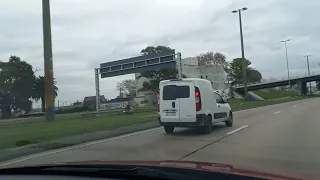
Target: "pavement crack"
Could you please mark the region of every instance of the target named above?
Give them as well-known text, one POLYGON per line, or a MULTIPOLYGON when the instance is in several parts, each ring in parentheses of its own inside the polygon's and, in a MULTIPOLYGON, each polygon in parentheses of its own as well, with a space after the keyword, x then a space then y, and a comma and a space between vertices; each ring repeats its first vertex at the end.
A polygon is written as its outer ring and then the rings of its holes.
MULTIPOLYGON (((211 142, 191 152, 185 155, 178 159, 179 160, 181 160, 193 154, 194 154, 199 151, 215 143, 217 143, 222 140, 228 137, 233 135, 234 134, 236 133, 228 133, 230 134, 226 134, 226 135, 219 138, 214 141, 211 142)), ((240 128, 237 132, 242 130, 245 129, 247 127, 249 127, 249 125, 246 125, 242 127, 246 127, 245 128, 240 128)))
POLYGON ((179 160, 181 160, 193 154, 194 154, 199 151, 209 146, 222 140, 232 135, 232 134, 228 135, 227 135, 217 139, 217 140, 211 142, 193 151, 185 155, 178 159, 179 160))

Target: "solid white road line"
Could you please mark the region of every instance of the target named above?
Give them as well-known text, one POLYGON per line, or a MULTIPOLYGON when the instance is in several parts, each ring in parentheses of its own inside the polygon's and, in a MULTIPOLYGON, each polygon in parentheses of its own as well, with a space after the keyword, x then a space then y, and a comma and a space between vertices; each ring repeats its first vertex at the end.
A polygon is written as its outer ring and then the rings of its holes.
POLYGON ((235 133, 241 130, 250 126, 251 125, 243 125, 245 126, 241 126, 241 127, 227 133, 227 135, 230 135, 235 133))
POLYGON ((278 111, 272 114, 275 114, 273 115, 281 113, 281 111, 278 111))
POLYGON ((90 142, 82 144, 71 146, 64 148, 44 152, 31 155, 19 158, 5 162, 1 163, 0 161, 0 167, 9 165, 32 159, 43 156, 54 154, 71 150, 88 146, 106 142, 112 141, 137 135, 153 131, 158 130, 163 127, 157 127, 159 128, 154 128, 146 130, 136 132, 119 136, 111 138, 95 141, 90 142))
POLYGON ((298 106, 296 105, 292 106, 294 107, 298 106))

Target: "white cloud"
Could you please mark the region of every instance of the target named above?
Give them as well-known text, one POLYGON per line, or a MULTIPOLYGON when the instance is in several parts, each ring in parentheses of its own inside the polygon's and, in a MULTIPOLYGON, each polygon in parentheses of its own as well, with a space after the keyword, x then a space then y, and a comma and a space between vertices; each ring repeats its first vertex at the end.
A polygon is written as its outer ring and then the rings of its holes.
MULTIPOLYGON (((58 99, 62 102, 71 102, 82 99, 86 96, 95 94, 93 67, 99 67, 100 63, 139 55, 140 50, 149 45, 164 45, 169 46, 181 52, 183 57, 195 56, 199 53, 210 50, 224 53, 229 60, 241 56, 240 45, 238 14, 231 14, 232 10, 248 6, 248 10, 242 13, 245 50, 246 57, 250 59, 253 67, 257 68, 266 77, 285 77, 287 72, 284 47, 280 40, 290 37, 292 39, 288 44, 289 63, 293 76, 307 72, 304 54, 313 54, 310 58, 311 70, 315 72, 320 72, 318 49, 320 37, 318 31, 320 24, 317 20, 320 3, 314 0, 293 3, 288 0, 268 0, 264 1, 248 0, 142 0, 51 0, 52 29, 54 72, 60 91, 58 99)), ((0 31, 0 59, 5 60, 11 55, 17 55, 32 64, 35 68, 40 69, 39 74, 43 74, 42 24, 41 1, 35 0, 0 1, 0 21, 2 25, 0 31)), ((108 98, 116 97, 116 83, 127 78, 133 78, 133 74, 101 80, 101 93, 108 98)))

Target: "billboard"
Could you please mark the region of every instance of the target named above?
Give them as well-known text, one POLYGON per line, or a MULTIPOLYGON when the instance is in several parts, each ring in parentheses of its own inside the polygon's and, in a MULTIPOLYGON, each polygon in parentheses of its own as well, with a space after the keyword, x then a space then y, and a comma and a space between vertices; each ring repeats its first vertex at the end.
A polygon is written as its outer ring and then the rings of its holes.
POLYGON ((104 110, 117 109, 122 109, 126 108, 126 107, 129 103, 129 101, 124 101, 126 102, 113 102, 100 104, 100 110, 104 110))
POLYGON ((100 64, 100 70, 101 78, 105 78, 110 77, 122 75, 134 73, 154 70, 170 68, 174 68, 176 64, 175 54, 175 50, 171 50, 173 51, 159 52, 161 53, 155 53, 148 55, 134 57, 105 63, 100 64))

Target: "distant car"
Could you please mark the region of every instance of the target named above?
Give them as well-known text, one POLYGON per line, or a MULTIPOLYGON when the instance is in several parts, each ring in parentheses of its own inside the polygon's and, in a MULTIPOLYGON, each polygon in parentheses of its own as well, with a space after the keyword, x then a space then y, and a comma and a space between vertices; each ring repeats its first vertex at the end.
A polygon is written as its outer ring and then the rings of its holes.
POLYGON ((212 124, 220 122, 225 122, 227 126, 233 126, 233 116, 231 108, 227 101, 222 98, 212 87, 210 81, 204 79, 192 78, 187 78, 185 79, 164 80, 159 83, 158 106, 158 118, 159 122, 164 128, 167 133, 172 133, 175 127, 201 127, 205 133, 208 134, 212 132, 212 124))

